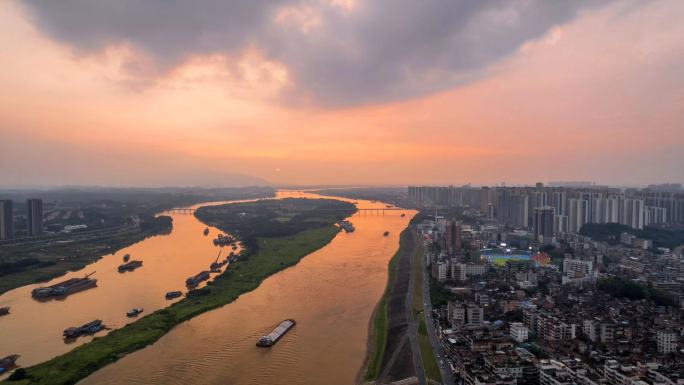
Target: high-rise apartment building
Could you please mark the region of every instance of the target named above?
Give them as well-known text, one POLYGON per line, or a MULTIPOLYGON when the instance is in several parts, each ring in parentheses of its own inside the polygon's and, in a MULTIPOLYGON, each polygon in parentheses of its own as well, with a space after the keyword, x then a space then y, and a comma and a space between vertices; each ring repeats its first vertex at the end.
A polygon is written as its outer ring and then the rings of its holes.
POLYGON ((640 199, 632 199, 629 198, 621 200, 620 205, 620 223, 628 226, 634 229, 643 229, 644 225, 644 212, 645 208, 644 201, 640 199))
POLYGON ((552 243, 555 231, 555 208, 550 206, 542 206, 534 209, 533 223, 535 240, 547 244, 552 243))
POLYGON ((0 200, 0 240, 5 240, 13 238, 14 234, 13 221, 13 205, 11 200, 0 200))
POLYGON ((649 189, 620 189, 581 184, 574 184, 563 187, 546 187, 542 183, 532 187, 511 187, 497 186, 487 187, 455 186, 441 187, 434 186, 409 187, 409 198, 420 206, 459 206, 477 209, 483 215, 514 227, 534 228, 535 208, 550 206, 555 208, 555 233, 578 233, 583 225, 590 223, 620 223, 635 229, 642 229, 650 224, 684 223, 684 193, 679 189, 668 191, 649 189))
POLYGON ((453 219, 447 221, 446 228, 444 236, 444 246, 446 251, 450 254, 460 254, 462 247, 462 232, 461 225, 453 219))
POLYGON ((41 199, 28 199, 26 204, 27 206, 27 236, 38 236, 42 235, 43 231, 43 203, 41 199))

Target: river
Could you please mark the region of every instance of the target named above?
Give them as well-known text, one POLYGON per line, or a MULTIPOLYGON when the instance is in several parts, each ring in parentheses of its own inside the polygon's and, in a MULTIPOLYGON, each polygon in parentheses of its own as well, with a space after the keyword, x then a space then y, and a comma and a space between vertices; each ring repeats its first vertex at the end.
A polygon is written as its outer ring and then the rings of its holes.
MULTIPOLYGON (((178 326, 153 345, 127 356, 87 377, 81 384, 351 384, 366 355, 368 324, 371 314, 385 287, 388 261, 398 248, 399 235, 415 212, 408 211, 390 211, 383 215, 358 212, 351 219, 357 230, 352 233, 339 233, 330 244, 302 259, 300 263, 268 278, 254 291, 244 294, 232 303, 201 315, 178 326), (285 318, 294 318, 298 323, 274 348, 262 349, 255 347, 256 340, 285 318)), ((111 274, 120 281, 108 283, 104 275, 98 288, 71 296, 64 302, 38 303, 30 299, 30 287, 8 292, 40 313, 36 305, 62 308, 63 317, 75 324, 71 314, 81 314, 81 322, 100 317, 108 323, 121 325, 128 320, 122 314, 133 306, 155 309, 167 305, 162 294, 168 290, 181 289, 186 276, 206 268, 218 251, 202 233, 204 226, 191 215, 174 215, 174 228, 171 234, 148 239, 88 267, 83 271, 115 269, 125 252, 144 260, 145 266, 131 274, 111 274), (141 275, 144 268, 152 272, 146 279, 141 275), (95 294, 98 290, 109 294, 95 294)), ((72 348, 63 344, 59 335, 65 326, 52 327, 53 320, 27 320, 23 329, 15 324, 14 331, 28 331, 33 328, 48 325, 56 330, 39 341, 33 338, 28 341, 0 330, 0 355, 15 352, 22 354, 21 364, 39 362, 72 348), (47 343, 51 350, 46 352, 34 343, 47 343), (14 350, 5 348, 5 341, 10 341, 14 350)), ((279 191, 278 197, 322 197, 307 192, 279 191)), ((358 208, 385 208, 385 203, 357 200, 358 208)), ((24 311, 18 304, 12 303, 13 310, 24 311)))
MULTIPOLYGON (((218 230, 212 228, 208 237, 203 235, 204 225, 191 214, 170 214, 173 218, 173 228, 170 234, 151 237, 123 249, 112 255, 108 255, 78 271, 69 273, 45 283, 25 286, 7 292, 0 296, 0 306, 11 306, 11 314, 0 318, 0 358, 13 353, 21 356, 17 363, 23 366, 29 366, 53 358, 89 341, 94 337, 82 337, 67 344, 62 338, 63 330, 71 326, 79 326, 95 319, 101 319, 108 328, 119 328, 135 320, 126 317, 126 312, 135 307, 143 308, 145 314, 167 306, 174 302, 165 300, 165 292, 175 290, 187 291, 184 285, 186 278, 208 268, 220 250, 210 241, 218 235, 218 230), (90 272, 96 272, 92 277, 97 279, 97 287, 73 294, 62 299, 38 301, 31 297, 31 291, 35 288, 61 282, 70 278, 81 277, 90 272), (131 260, 143 260, 143 266, 132 272, 119 273, 117 269, 125 254, 131 254, 131 260)), ((105 335, 108 331, 102 331, 95 336, 105 335)), ((217 204, 226 202, 212 202, 217 204)))

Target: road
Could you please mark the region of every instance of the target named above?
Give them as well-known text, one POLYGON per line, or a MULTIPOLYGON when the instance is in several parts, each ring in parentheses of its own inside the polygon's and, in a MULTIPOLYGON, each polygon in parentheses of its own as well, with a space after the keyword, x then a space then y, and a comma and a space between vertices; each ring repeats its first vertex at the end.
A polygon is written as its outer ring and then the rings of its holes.
POLYGON ((443 384, 448 385, 455 385, 455 380, 453 374, 449 367, 448 363, 445 358, 446 357, 442 349, 438 336, 438 332, 435 328, 435 322, 433 318, 433 314, 431 304, 429 283, 430 281, 430 273, 425 264, 425 259, 423 256, 421 259, 420 269, 422 270, 423 300, 424 309, 426 317, 426 322, 429 339, 434 353, 437 359, 440 370, 442 376, 443 384))
MULTIPOLYGON (((426 385, 427 382, 417 335, 418 331, 418 324, 416 321, 413 306, 413 302, 414 272, 416 268, 420 269, 422 266, 415 266, 414 258, 412 254, 410 257, 410 275, 409 284, 407 292, 406 308, 409 331, 408 329, 409 340, 411 347, 416 374, 420 385, 426 385)), ((415 244, 417 248, 422 241, 415 230, 411 229, 415 244)))

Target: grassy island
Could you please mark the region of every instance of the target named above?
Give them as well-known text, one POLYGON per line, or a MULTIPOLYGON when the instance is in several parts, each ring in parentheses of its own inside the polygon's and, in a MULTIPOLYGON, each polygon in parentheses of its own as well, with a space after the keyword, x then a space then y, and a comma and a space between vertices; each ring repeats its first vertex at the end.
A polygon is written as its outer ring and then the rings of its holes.
POLYGON ((192 291, 182 300, 167 308, 161 309, 135 322, 75 349, 63 355, 14 374, 15 381, 5 381, 9 384, 47 384, 56 385, 73 384, 99 369, 128 354, 155 342, 175 326, 200 314, 232 302, 239 296, 258 287, 265 278, 296 263, 306 255, 322 247, 332 240, 340 229, 334 223, 356 211, 352 204, 334 200, 284 199, 231 204, 222 206, 202 207, 195 215, 204 222, 236 235, 246 246, 238 261, 202 289, 192 291))

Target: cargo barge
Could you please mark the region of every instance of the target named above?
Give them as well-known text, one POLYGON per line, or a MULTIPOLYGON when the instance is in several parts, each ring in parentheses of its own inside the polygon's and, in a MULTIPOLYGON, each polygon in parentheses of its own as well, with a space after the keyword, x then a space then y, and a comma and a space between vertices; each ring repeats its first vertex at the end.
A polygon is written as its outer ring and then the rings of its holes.
POLYGON ((142 308, 135 308, 130 311, 126 313, 126 316, 130 318, 137 317, 141 312, 142 314, 143 310, 142 308))
POLYGON ((174 299, 182 296, 184 294, 180 291, 170 291, 165 294, 165 298, 168 300, 174 299))
POLYGON ((186 281, 186 286, 190 288, 192 288, 198 286, 201 282, 209 279, 210 277, 210 272, 208 271, 203 271, 192 277, 187 278, 186 281))
POLYGON ((96 287, 97 285, 97 279, 88 278, 96 272, 93 272, 82 278, 74 278, 46 287, 42 287, 32 290, 32 297, 37 298, 63 297, 77 292, 96 287))
POLYGON ((16 354, 13 354, 0 359, 0 375, 5 373, 10 370, 15 369, 13 368, 17 367, 16 362, 16 361, 20 356, 16 354))
POLYGON ((274 329, 267 335, 263 336, 257 341, 256 346, 261 347, 270 347, 274 345, 280 339, 296 324, 295 320, 291 319, 287 319, 282 322, 274 329))
POLYGON ((139 260, 134 260, 129 262, 122 264, 118 266, 118 272, 122 273, 125 272, 129 271, 133 271, 143 265, 143 262, 139 260))
POLYGON ((95 320, 78 327, 69 327, 63 331, 63 335, 65 339, 74 339, 84 335, 91 335, 96 333, 104 329, 104 324, 103 326, 102 320, 95 320))

